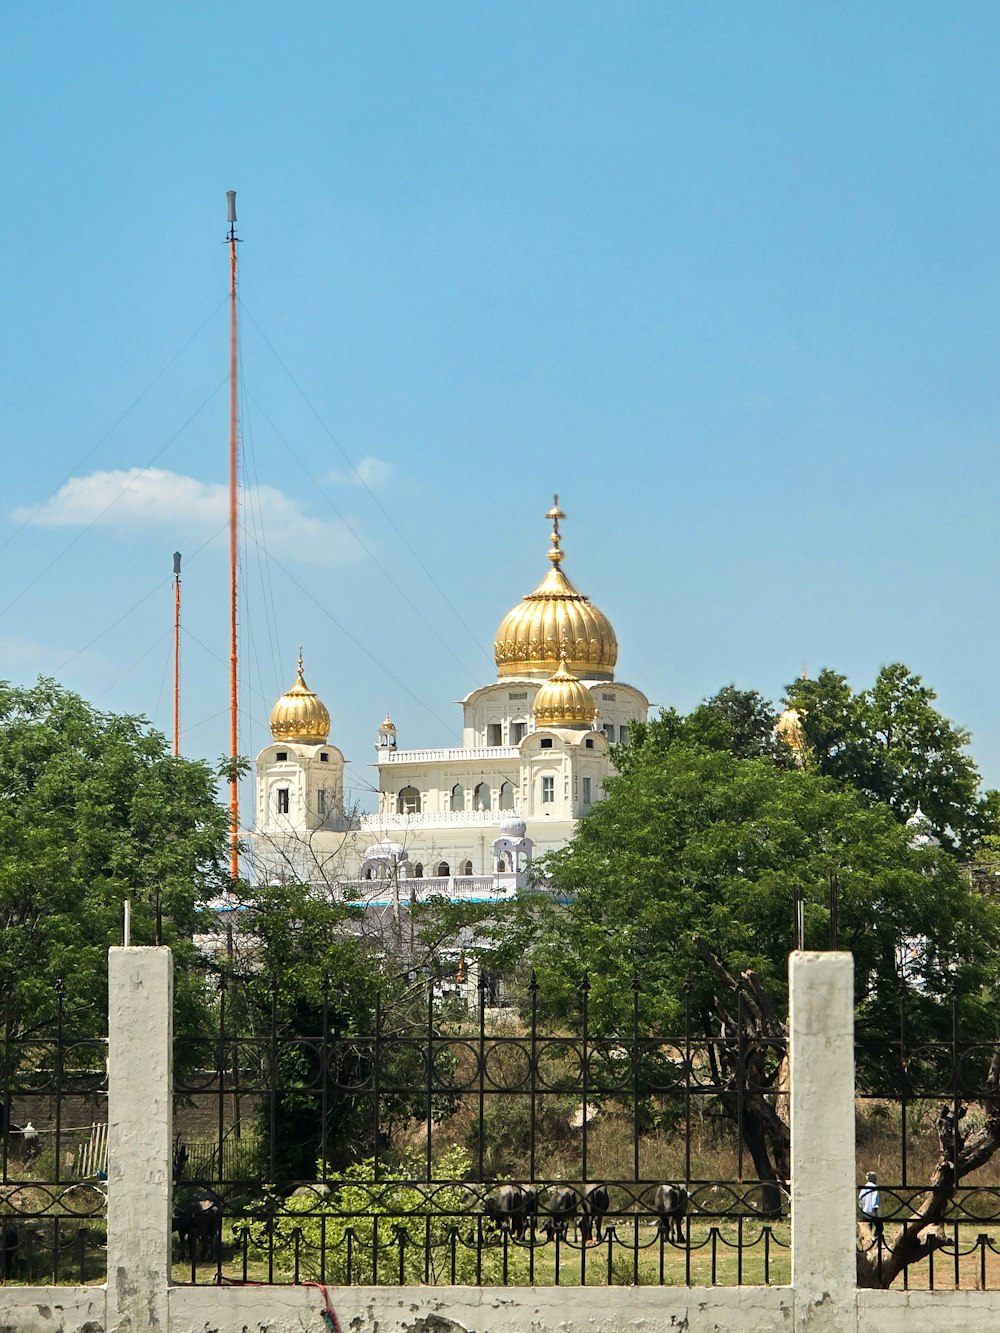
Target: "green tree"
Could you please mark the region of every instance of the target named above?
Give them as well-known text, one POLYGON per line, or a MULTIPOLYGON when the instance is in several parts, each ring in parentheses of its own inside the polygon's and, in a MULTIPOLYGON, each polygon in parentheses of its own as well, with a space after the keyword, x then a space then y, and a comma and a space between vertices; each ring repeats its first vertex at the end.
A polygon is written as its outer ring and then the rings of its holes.
POLYGON ((901 822, 911 815, 919 804, 929 818, 936 834, 952 849, 968 855, 989 835, 997 833, 997 802, 992 792, 981 793, 979 772, 967 749, 970 734, 944 717, 934 705, 936 693, 905 666, 897 663, 882 667, 872 687, 855 693, 842 674, 824 668, 815 679, 801 678, 787 687, 786 701, 800 711, 811 757, 818 771, 862 792, 870 800, 886 804, 901 822))
MULTIPOLYGON (((364 912, 336 900, 330 889, 295 882, 273 885, 241 886, 244 897, 222 972, 227 978, 227 1037, 235 1038, 243 1059, 254 1053, 262 1086, 275 1088, 273 1108, 269 1098, 261 1102, 257 1118, 263 1178, 277 1184, 314 1179, 317 1161, 325 1172, 340 1170, 359 1158, 387 1147, 394 1131, 415 1115, 426 1114, 426 1047, 429 980, 397 966, 398 960, 381 949, 381 940, 363 935, 364 912), (375 1077, 377 1027, 379 1068, 375 1077)), ((442 1059, 435 1062, 435 1079, 445 1073, 442 1059)), ((439 1018, 432 1003, 430 1018, 439 1018)))
POLYGON ((668 1031, 679 1022, 685 980, 691 974, 696 1007, 712 1000, 715 983, 699 966, 693 943, 696 934, 734 971, 754 970, 780 1004, 784 995, 786 958, 792 943, 792 902, 797 889, 805 902, 806 946, 828 945, 830 876, 838 883, 840 945, 855 953, 859 1004, 866 1013, 895 1009, 900 963, 904 955, 921 975, 922 995, 947 995, 958 968, 969 990, 978 990, 995 969, 1000 941, 1000 914, 992 902, 971 894, 959 865, 942 849, 910 850, 907 830, 884 808, 814 772, 780 769, 766 759, 743 759, 681 739, 661 747, 654 721, 623 772, 607 781, 607 796, 581 823, 572 844, 546 861, 553 891, 534 949, 534 965, 547 976, 544 988, 569 1006, 583 970, 590 974, 590 1012, 612 1030, 630 1013, 627 991, 634 968, 641 981, 650 1022, 668 1031))
POLYGON ((193 1022, 204 1001, 194 934, 204 924, 199 905, 216 895, 225 884, 227 815, 216 799, 215 776, 207 764, 172 757, 163 736, 138 717, 102 713, 51 680, 41 679, 30 689, 0 683, 0 971, 4 983, 7 1040, 49 1029, 56 1011, 56 981, 62 988, 67 1035, 103 1032, 107 1000, 107 948, 121 941, 122 900, 132 903, 132 941, 154 943, 159 917, 163 941, 175 951, 177 1026, 193 1022))
POLYGON ((705 700, 686 716, 666 707, 653 722, 631 723, 628 745, 617 746, 613 754, 618 772, 627 771, 634 757, 643 754, 643 746, 652 745, 664 752, 677 741, 682 740, 711 749, 725 751, 739 758, 768 757, 781 766, 792 766, 786 749, 775 741, 774 731, 778 716, 774 706, 757 691, 741 689, 730 683, 705 700))
MULTIPOLYGON (((595 1030, 627 1041, 632 1019, 632 978, 641 983, 641 1025, 659 1036, 683 1032, 687 996, 697 1028, 721 1040, 712 1046, 720 1088, 734 1088, 748 1051, 759 1066, 749 1083, 761 1090, 783 1080, 787 954, 792 945, 793 903, 798 894, 805 904, 806 947, 828 947, 831 880, 839 887, 839 946, 853 951, 859 1013, 872 1030, 894 1031, 901 979, 914 983, 912 1036, 946 1032, 951 989, 956 980, 963 991, 971 1032, 996 1030, 995 985, 1000 948, 1000 907, 972 891, 956 859, 941 847, 909 848, 909 832, 886 807, 813 771, 780 768, 768 758, 743 758, 678 737, 676 717, 649 725, 619 774, 606 783, 606 798, 586 816, 569 846, 546 860, 553 894, 530 904, 537 935, 529 957, 556 1017, 576 1021, 580 978, 587 973, 590 1023, 595 1030), (758 1041, 744 1048, 724 1038, 734 1031, 738 995, 758 1041)), ((778 1207, 777 1182, 788 1177, 788 1125, 779 1102, 765 1093, 737 1097, 722 1093, 723 1106, 738 1124, 766 1190, 766 1208, 778 1207)))
POLYGON ((784 764, 785 758, 783 750, 775 741, 774 731, 778 716, 774 706, 757 691, 740 689, 729 683, 699 706, 684 720, 684 733, 691 741, 726 750, 739 758, 770 757, 784 764))

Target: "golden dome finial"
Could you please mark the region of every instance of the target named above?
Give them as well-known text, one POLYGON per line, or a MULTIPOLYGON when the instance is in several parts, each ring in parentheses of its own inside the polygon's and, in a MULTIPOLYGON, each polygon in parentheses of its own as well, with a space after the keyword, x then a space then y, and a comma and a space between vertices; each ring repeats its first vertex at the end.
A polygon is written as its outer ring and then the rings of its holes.
POLYGON ((618 648, 614 631, 606 616, 575 588, 560 567, 563 557, 559 525, 565 514, 559 507, 557 494, 553 506, 545 516, 553 521, 551 550, 547 553, 552 565, 534 592, 527 594, 504 618, 495 635, 494 653, 499 677, 524 677, 547 681, 558 666, 562 654, 568 668, 579 677, 591 680, 613 680, 618 648))
POLYGON ((304 678, 304 665, 302 649, 300 644, 297 665, 297 673, 295 683, 275 704, 270 717, 270 731, 275 742, 322 745, 327 743, 330 729, 330 719, 329 712, 315 693, 307 685, 304 678))
POLYGON ((546 513, 545 517, 553 521, 553 529, 551 535, 552 545, 548 553, 548 558, 556 568, 559 568, 563 555, 561 548, 561 537, 559 531, 559 520, 565 518, 566 514, 559 508, 557 493, 554 497, 553 507, 546 513))

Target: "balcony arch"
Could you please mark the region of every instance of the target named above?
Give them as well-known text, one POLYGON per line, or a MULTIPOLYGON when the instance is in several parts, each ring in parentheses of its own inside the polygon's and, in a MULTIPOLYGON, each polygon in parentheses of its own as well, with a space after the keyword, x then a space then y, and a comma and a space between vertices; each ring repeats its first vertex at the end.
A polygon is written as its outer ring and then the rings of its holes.
POLYGON ((415 787, 407 786, 400 790, 397 801, 397 813, 405 815, 412 814, 419 814, 421 810, 421 801, 420 792, 415 787))

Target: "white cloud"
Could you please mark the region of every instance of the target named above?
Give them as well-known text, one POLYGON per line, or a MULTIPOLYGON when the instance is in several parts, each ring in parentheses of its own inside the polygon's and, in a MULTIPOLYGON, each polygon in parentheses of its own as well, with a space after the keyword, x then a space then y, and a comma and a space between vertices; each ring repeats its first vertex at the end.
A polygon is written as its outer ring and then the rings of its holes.
MULTIPOLYGON (((12 513, 13 520, 46 527, 69 528, 100 525, 123 531, 158 529, 211 538, 227 526, 229 509, 228 487, 156 468, 95 472, 86 477, 73 478, 35 509, 24 505, 12 513)), ((281 559, 328 564, 342 563, 356 559, 362 554, 357 541, 342 522, 319 519, 309 515, 299 501, 268 485, 244 489, 241 495, 242 521, 249 535, 281 559)))
POLYGON ((358 461, 352 472, 344 473, 333 471, 327 474, 327 480, 333 484, 358 486, 362 484, 373 490, 383 487, 394 476, 394 467, 389 463, 372 456, 367 456, 358 461))

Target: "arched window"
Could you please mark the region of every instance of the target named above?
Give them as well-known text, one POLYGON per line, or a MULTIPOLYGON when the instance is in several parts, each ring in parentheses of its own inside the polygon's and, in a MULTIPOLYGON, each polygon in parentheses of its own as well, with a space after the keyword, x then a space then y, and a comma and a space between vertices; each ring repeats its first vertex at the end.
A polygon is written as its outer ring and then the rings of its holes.
POLYGON ((474 872, 473 869, 473 864, 471 860, 466 860, 461 873, 465 876, 472 876, 474 872))
POLYGON ((510 781, 504 781, 500 789, 499 798, 499 808, 502 810, 510 810, 514 808, 514 795, 513 786, 510 781))
POLYGON ((464 810, 464 792, 460 783, 456 783, 451 790, 450 807, 451 811, 455 812, 464 810))
POLYGON ((420 813, 421 805, 419 790, 409 785, 400 791, 397 804, 397 813, 404 814, 413 814, 420 813))
POLYGON ((449 864, 445 861, 441 861, 438 866, 436 873, 438 877, 446 877, 450 876, 450 869, 449 864))
POLYGON ((417 862, 414 867, 413 872, 414 878, 422 878, 424 873, 422 863, 417 862))
POLYGON ((491 792, 488 784, 484 782, 476 785, 474 796, 474 809, 482 811, 487 811, 491 809, 491 792))

